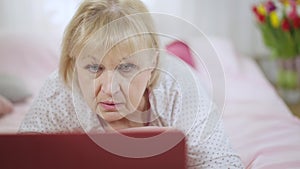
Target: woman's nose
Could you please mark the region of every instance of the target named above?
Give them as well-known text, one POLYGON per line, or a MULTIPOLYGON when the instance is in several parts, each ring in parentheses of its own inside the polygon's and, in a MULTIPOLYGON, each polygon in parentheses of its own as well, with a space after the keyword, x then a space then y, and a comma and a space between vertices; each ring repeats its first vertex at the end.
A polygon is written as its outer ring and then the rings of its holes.
POLYGON ((119 89, 118 81, 114 72, 115 71, 104 71, 100 76, 98 83, 99 83, 98 92, 101 92, 107 94, 105 95, 113 96, 119 89))

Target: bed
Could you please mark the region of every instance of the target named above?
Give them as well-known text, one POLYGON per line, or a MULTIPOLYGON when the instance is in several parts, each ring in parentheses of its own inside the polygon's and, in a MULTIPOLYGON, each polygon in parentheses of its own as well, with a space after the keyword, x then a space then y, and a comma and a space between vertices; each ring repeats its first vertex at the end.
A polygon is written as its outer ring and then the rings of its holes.
POLYGON ((226 130, 232 141, 233 146, 241 156, 244 163, 247 168, 270 168, 274 169, 287 168, 300 168, 300 119, 292 115, 292 114, 285 104, 277 94, 274 89, 262 74, 257 65, 251 60, 245 58, 240 60, 241 69, 242 73, 236 76, 228 77, 228 98, 224 116, 226 130))
POLYGON ((3 91, 10 91, 8 96, 13 97, 13 111, 8 113, 0 113, 0 133, 16 133, 20 124, 29 108, 29 106, 33 100, 35 95, 38 93, 39 89, 49 74, 56 69, 58 61, 58 45, 56 45, 56 39, 47 37, 41 35, 24 33, 25 32, 13 32, 5 31, 0 33, 0 60, 1 58, 0 67, 0 96, 3 91), (3 83, 4 81, 10 81, 4 84, 3 83))
MULTIPOLYGON (((223 116, 225 128, 235 150, 241 157, 246 168, 253 168, 257 169, 268 168, 300 168, 300 121, 297 117, 293 116, 287 107, 252 59, 242 56, 236 52, 232 43, 228 40, 220 38, 211 38, 211 41, 218 53, 225 72, 226 88, 226 101, 223 116)), ((38 90, 47 76, 57 67, 59 52, 57 41, 35 35, 21 34, 12 34, 2 33, 0 37, 0 73, 13 75, 23 82, 30 94, 26 99, 13 104, 13 111, 0 116, 0 133, 16 133, 21 122, 38 90)), ((197 43, 197 38, 187 40, 187 44, 192 43, 197 43)))

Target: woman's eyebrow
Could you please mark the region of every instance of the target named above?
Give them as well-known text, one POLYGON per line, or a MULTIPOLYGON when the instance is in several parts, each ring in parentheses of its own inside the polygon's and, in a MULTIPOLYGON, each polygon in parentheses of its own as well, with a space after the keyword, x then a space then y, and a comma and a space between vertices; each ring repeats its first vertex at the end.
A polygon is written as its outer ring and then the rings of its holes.
POLYGON ((95 57, 91 55, 88 55, 84 57, 83 60, 91 59, 96 62, 97 62, 97 61, 96 57, 95 57))
POLYGON ((122 58, 121 61, 129 61, 133 59, 137 59, 140 57, 137 55, 129 55, 129 56, 122 58))

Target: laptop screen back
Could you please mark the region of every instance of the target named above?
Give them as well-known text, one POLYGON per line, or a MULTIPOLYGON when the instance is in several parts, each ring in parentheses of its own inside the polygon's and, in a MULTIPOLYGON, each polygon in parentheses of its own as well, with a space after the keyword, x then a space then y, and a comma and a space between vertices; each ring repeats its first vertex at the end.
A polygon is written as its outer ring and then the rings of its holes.
POLYGON ((78 169, 87 168, 85 169, 114 168, 141 168, 145 169, 162 168, 182 169, 186 167, 186 155, 184 135, 180 132, 175 130, 165 131, 164 136, 160 137, 162 131, 152 130, 143 131, 137 130, 130 131, 130 130, 121 133, 106 133, 89 135, 85 134, 50 134, 45 135, 37 134, 11 135, 0 135, 0 145, 1 167, 8 169, 13 168, 32 169, 36 168, 51 169, 65 169, 67 168, 78 169))

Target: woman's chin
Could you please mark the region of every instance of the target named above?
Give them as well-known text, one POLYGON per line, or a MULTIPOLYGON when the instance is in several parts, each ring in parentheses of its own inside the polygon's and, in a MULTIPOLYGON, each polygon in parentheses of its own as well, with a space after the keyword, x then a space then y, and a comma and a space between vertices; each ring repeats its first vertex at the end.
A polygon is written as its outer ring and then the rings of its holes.
POLYGON ((102 112, 100 116, 104 119, 102 120, 104 120, 109 123, 117 121, 122 119, 123 117, 124 119, 124 116, 118 112, 104 112, 103 114, 102 112))
POLYGON ((121 131, 125 129, 129 129, 127 128, 129 127, 123 124, 110 124, 110 128, 116 131, 121 131))

